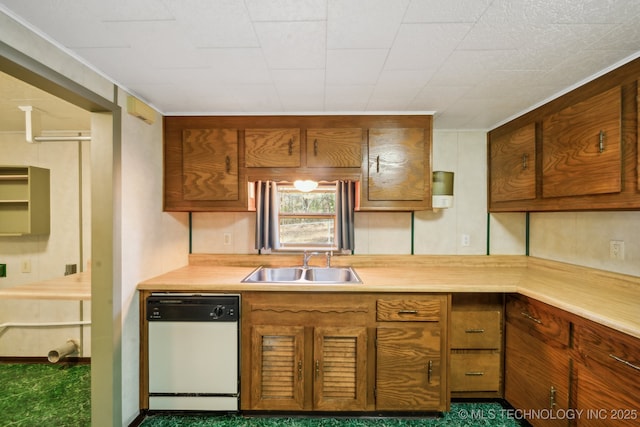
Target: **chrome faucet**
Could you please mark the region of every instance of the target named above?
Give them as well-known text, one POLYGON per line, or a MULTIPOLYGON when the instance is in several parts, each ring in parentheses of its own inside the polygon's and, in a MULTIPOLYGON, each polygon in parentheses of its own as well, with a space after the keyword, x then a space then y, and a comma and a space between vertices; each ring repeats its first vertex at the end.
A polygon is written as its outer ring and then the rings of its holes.
POLYGON ((329 268, 331 267, 331 258, 333 254, 333 252, 331 251, 329 252, 325 252, 326 258, 326 267, 329 268))
POLYGON ((308 252, 305 250, 303 254, 303 268, 307 269, 308 267, 309 269, 308 263, 311 257, 320 253, 316 252, 308 252))

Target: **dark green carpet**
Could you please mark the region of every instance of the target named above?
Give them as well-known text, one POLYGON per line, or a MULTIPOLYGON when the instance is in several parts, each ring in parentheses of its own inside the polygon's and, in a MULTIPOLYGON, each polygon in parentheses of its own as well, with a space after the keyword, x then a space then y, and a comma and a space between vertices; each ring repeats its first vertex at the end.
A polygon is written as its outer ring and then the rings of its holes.
POLYGON ((64 363, 59 365, 45 364, 0 364, 0 426, 5 427, 25 427, 48 426, 81 427, 90 426, 90 365, 73 365, 64 363))
POLYGON ((443 426, 456 427, 479 427, 483 426, 500 427, 518 427, 522 425, 516 420, 498 403, 453 403, 449 412, 440 417, 436 416, 420 418, 392 418, 388 417, 362 418, 272 417, 245 417, 232 415, 226 416, 170 415, 164 414, 148 415, 140 427, 169 427, 182 426, 205 427, 419 427, 443 426))

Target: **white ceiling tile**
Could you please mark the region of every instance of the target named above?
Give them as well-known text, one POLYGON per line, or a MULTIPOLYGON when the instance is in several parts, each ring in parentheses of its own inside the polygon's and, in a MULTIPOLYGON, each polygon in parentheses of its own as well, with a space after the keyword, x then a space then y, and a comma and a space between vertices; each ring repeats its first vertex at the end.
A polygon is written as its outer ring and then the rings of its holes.
POLYGON ((368 101, 374 88, 374 85, 326 85, 325 106, 325 111, 366 111, 368 101))
POLYGON ((476 22, 493 0, 449 0, 445 1, 439 0, 412 0, 404 17, 403 22, 408 23, 422 22, 423 23, 434 23, 441 22, 455 23, 476 22))
POLYGON ((326 20, 327 12, 327 0, 244 0, 250 14, 252 21, 299 21, 326 20))
POLYGON ((285 111, 324 111, 324 99, 325 73, 324 69, 316 69, 314 70, 274 70, 271 72, 273 80, 281 102, 285 111))
POLYGON ((326 39, 324 22, 259 22, 254 25, 262 48, 269 67, 273 69, 294 69, 325 68, 325 53, 326 39))
POLYGON ((453 104, 463 97, 472 87, 463 85, 455 86, 438 86, 429 84, 420 90, 409 105, 409 109, 418 111, 431 110, 438 112, 446 110, 453 104))
POLYGON ((390 69, 437 69, 440 65, 455 49, 471 28, 471 24, 402 24, 390 52, 385 68, 390 69))
POLYGON ((327 82, 330 84, 355 84, 359 85, 368 84, 375 84, 383 67, 385 59, 387 54, 387 50, 381 49, 340 49, 327 51, 327 82))
POLYGON ((329 0, 327 32, 327 45, 328 49, 359 48, 389 48, 392 44, 410 0, 368 0, 364 1, 344 0, 329 0))

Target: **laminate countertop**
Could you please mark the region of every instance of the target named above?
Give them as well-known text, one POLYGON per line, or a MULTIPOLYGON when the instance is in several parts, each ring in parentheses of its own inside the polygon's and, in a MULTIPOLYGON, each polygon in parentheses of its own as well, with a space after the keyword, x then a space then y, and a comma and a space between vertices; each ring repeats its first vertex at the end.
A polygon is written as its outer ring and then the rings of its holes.
POLYGON ((0 289, 0 299, 33 299, 56 300, 91 300, 91 276, 90 272, 82 272, 74 274, 15 286, 7 288, 0 289))
MULTIPOLYGON (((395 292, 440 293, 518 293, 633 336, 640 339, 640 277, 631 276, 530 257, 514 256, 359 256, 334 257, 333 266, 353 266, 362 282, 358 284, 268 283, 241 283, 259 265, 282 266, 300 265, 297 258, 259 255, 237 256, 197 254, 190 256, 189 265, 141 282, 138 286, 139 290, 161 292, 221 292, 260 291, 283 292, 395 292)), ((324 257, 318 257, 314 266, 320 267, 324 257)))

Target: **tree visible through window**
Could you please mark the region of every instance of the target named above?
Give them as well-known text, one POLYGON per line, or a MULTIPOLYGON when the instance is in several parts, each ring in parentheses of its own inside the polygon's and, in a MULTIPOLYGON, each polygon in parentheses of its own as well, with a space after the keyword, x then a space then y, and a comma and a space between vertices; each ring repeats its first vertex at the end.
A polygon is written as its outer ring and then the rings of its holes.
POLYGON ((301 192, 291 185, 287 184, 278 184, 279 206, 278 218, 280 247, 285 248, 299 247, 310 248, 326 248, 333 249, 336 245, 336 188, 335 184, 321 185, 311 192, 301 192))

